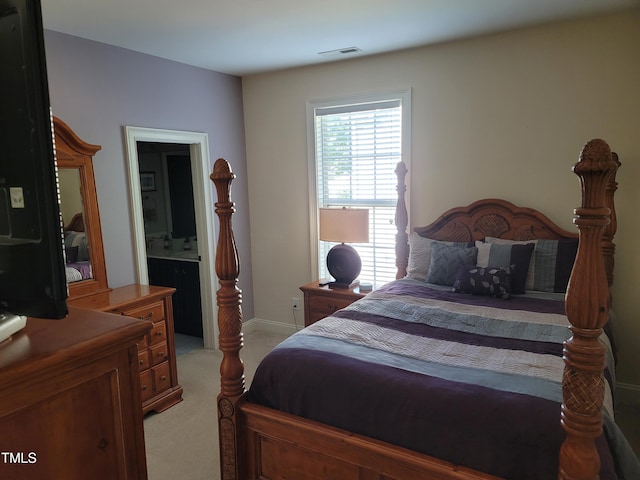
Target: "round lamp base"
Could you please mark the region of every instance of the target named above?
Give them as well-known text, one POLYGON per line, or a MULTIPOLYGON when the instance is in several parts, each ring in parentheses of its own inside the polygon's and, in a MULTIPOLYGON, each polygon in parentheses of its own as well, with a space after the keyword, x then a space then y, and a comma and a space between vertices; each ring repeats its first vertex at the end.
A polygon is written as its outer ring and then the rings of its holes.
POLYGON ((330 286, 333 288, 350 288, 360 273, 361 269, 361 260, 356 250, 350 246, 343 243, 334 246, 328 253, 327 258, 327 267, 330 274, 336 280, 330 286))

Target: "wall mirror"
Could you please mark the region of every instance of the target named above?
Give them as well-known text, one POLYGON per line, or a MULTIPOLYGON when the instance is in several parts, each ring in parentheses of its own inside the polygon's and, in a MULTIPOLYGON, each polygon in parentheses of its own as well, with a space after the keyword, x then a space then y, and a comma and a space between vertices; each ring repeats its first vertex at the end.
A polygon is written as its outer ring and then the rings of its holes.
POLYGON ((60 119, 54 117, 55 146, 60 188, 60 201, 64 227, 66 260, 67 264, 67 279, 70 299, 97 293, 108 289, 100 220, 93 168, 92 157, 102 147, 84 142, 60 119))

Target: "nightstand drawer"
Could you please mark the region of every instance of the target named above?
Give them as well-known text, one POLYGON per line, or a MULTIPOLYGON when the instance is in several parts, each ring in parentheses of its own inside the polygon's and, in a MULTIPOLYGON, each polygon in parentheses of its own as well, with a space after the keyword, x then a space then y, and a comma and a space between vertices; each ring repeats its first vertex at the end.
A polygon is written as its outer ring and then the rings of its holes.
POLYGON ((365 293, 360 293, 359 288, 341 289, 331 289, 326 286, 321 286, 317 281, 300 287, 304 295, 305 326, 308 326, 317 321, 336 312, 336 311, 346 307, 366 295, 365 293))
POLYGON ((340 309, 344 308, 353 303, 354 299, 344 299, 320 295, 315 295, 310 297, 310 305, 312 312, 323 315, 322 317, 330 315, 340 309))

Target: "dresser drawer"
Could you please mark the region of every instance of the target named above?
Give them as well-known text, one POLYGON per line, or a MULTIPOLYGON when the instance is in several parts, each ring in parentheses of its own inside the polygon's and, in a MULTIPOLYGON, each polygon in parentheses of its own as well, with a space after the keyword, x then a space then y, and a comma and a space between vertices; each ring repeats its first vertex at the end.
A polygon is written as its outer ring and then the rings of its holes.
POLYGON ((140 379, 141 397, 142 403, 150 399, 154 396, 153 380, 152 371, 150 370, 146 370, 140 374, 140 379))
POLYGON ((168 343, 164 342, 157 345, 155 345, 149 348, 151 366, 156 365, 168 359, 168 349, 167 344, 168 343))
POLYGON ((149 352, 146 348, 144 351, 139 351, 138 354, 139 368, 140 372, 149 368, 150 368, 151 364, 149 356, 149 352))
POLYGON ((149 345, 150 347, 167 341, 167 329, 165 321, 157 321, 159 322, 154 322, 151 330, 149 333, 149 345))
POLYGON ((148 348, 149 344, 149 331, 137 345, 138 351, 141 352, 145 351, 148 348))
POLYGON ((169 363, 165 362, 153 367, 152 367, 151 371, 153 379, 154 391, 155 394, 158 394, 166 390, 171 387, 171 383, 169 363))
POLYGON ((165 319, 164 307, 162 302, 155 303, 132 309, 124 310, 121 314, 142 320, 152 321, 154 323, 165 319))

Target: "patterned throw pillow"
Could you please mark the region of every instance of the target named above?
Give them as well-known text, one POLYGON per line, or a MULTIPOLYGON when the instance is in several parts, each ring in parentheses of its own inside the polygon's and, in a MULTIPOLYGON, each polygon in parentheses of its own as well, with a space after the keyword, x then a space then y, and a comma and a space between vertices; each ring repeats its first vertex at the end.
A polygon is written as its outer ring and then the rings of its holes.
POLYGON ((456 278, 458 270, 464 265, 475 266, 477 255, 477 247, 461 247, 448 245, 438 242, 433 242, 431 246, 431 259, 429 271, 427 277, 427 282, 435 284, 452 286, 456 278))
POLYGON ((520 244, 508 244, 484 243, 476 240, 476 246, 478 250, 477 265, 483 267, 502 267, 506 265, 512 265, 511 274, 511 293, 516 294, 524 294, 530 262, 535 245, 534 243, 520 244))
POLYGON ((500 268, 494 267, 464 266, 459 269, 456 279, 453 285, 454 292, 461 293, 466 293, 476 295, 488 295, 504 299, 509 299, 511 292, 511 276, 512 266, 500 268))

